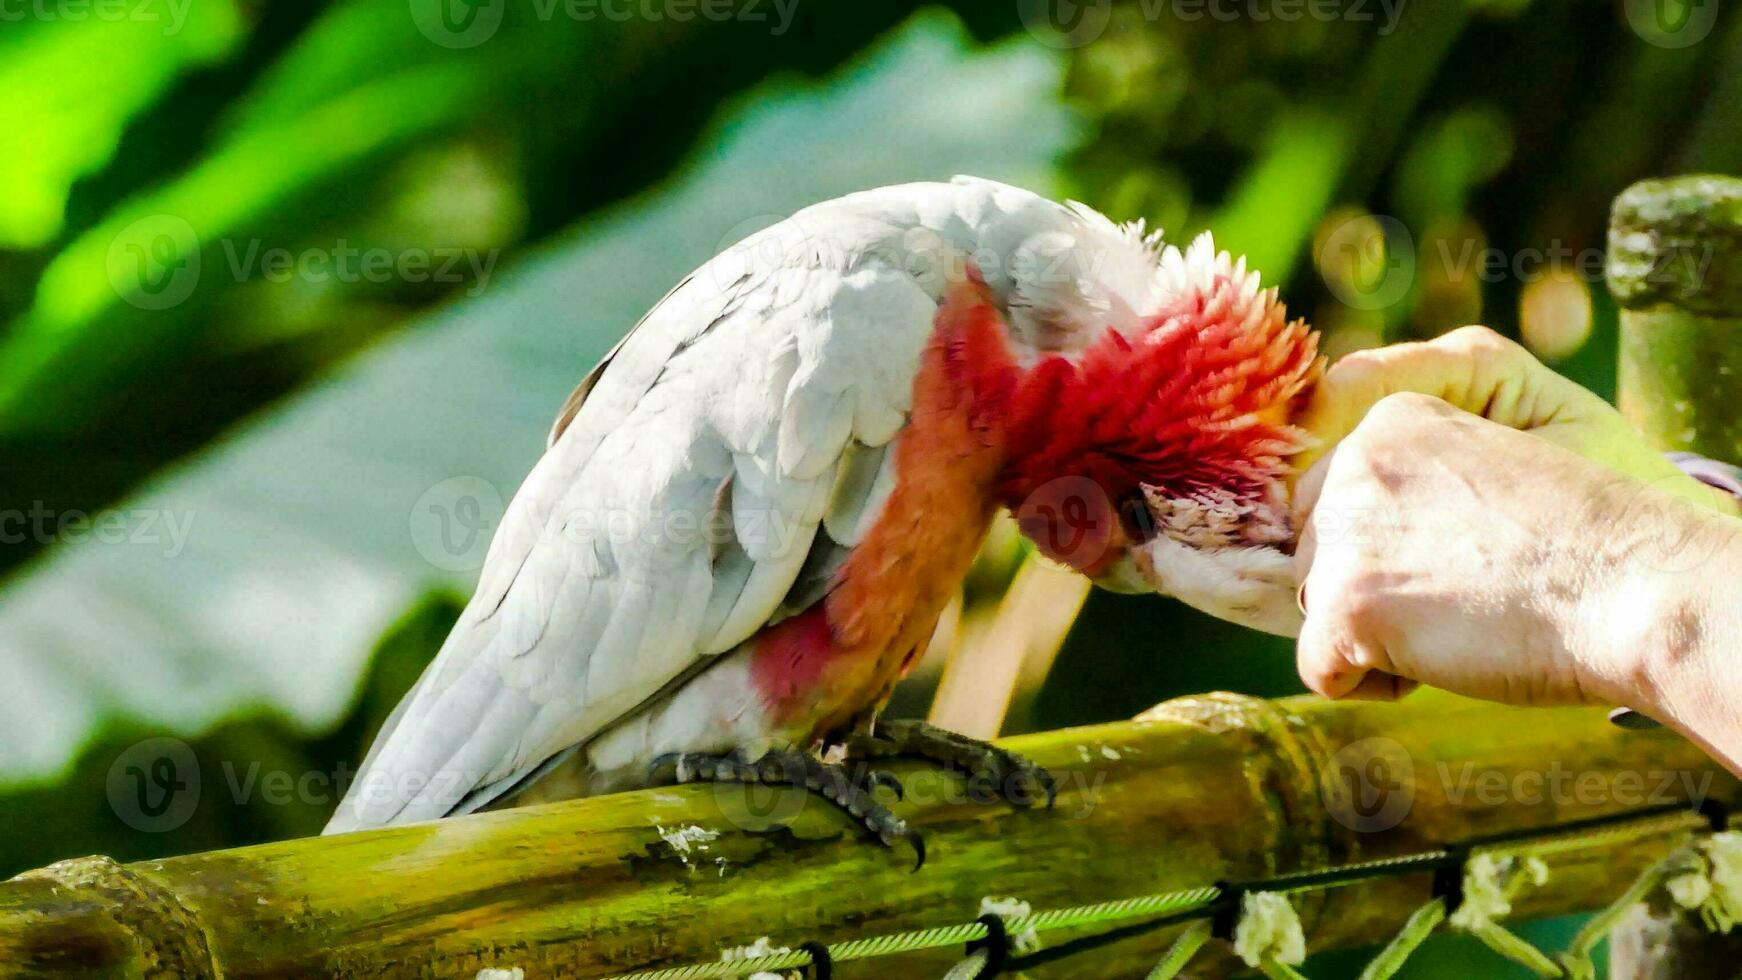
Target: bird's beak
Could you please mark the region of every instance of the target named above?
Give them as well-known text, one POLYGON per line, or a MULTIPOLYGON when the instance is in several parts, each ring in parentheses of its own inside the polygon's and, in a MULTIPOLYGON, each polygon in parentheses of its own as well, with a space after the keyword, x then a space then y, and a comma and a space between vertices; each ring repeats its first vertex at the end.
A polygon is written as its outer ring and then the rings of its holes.
POLYGON ((1209 615, 1272 634, 1291 637, 1299 634, 1304 618, 1296 602, 1297 586, 1293 579, 1291 558, 1278 549, 1252 546, 1202 550, 1159 536, 1144 544, 1133 546, 1094 581, 1116 592, 1151 592, 1172 596, 1209 615))

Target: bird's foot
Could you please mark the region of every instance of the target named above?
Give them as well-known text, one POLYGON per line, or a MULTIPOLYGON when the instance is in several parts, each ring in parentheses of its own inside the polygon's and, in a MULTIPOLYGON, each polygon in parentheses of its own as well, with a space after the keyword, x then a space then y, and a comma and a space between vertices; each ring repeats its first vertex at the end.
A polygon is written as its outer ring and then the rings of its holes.
POLYGON ((872 794, 879 785, 891 790, 899 800, 903 789, 894 776, 861 763, 851 766, 822 760, 809 753, 791 749, 773 749, 752 762, 739 752, 716 755, 701 753, 672 753, 655 759, 651 768, 656 775, 667 767, 675 769, 675 782, 741 783, 797 786, 818 794, 835 804, 884 845, 892 847, 905 840, 915 852, 915 871, 925 862, 925 848, 923 838, 872 794))
POLYGON ((960 771, 968 777, 970 795, 979 802, 994 802, 1001 799, 1020 807, 1032 806, 1043 798, 1050 809, 1057 795, 1056 781, 1046 769, 1009 750, 917 720, 877 720, 869 734, 855 736, 845 743, 849 757, 862 762, 900 757, 923 759, 960 771))

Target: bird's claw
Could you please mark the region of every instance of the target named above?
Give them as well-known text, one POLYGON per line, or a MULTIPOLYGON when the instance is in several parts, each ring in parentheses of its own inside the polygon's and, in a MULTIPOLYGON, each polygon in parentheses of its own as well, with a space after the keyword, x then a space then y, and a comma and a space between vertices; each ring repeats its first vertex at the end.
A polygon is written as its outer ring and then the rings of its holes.
POLYGON ((670 753, 654 758, 649 767, 650 780, 657 781, 669 767, 676 781, 734 782, 798 786, 823 797, 844 811, 884 845, 893 847, 898 840, 908 840, 916 852, 915 871, 925 862, 925 850, 922 838, 872 794, 878 785, 892 790, 899 801, 905 794, 900 783, 892 774, 861 765, 852 770, 841 764, 824 762, 811 754, 791 749, 770 750, 753 762, 737 751, 717 756, 701 753, 670 753))
POLYGON ((903 784, 890 771, 871 769, 867 767, 864 772, 863 785, 868 790, 875 787, 881 787, 890 791, 895 797, 897 801, 905 801, 905 790, 903 784))
POLYGON ((994 747, 992 753, 997 762, 991 771, 997 774, 997 781, 994 785, 999 788, 1004 799, 1019 807, 1031 807, 1044 795, 1046 809, 1050 809, 1056 804, 1057 784, 1051 773, 1022 756, 994 747))
POLYGON ((670 768, 672 781, 677 783, 702 782, 737 782, 752 781, 752 765, 741 753, 735 752, 718 755, 672 752, 655 757, 648 765, 648 782, 662 782, 665 771, 670 768))
POLYGON ((655 757, 647 766, 647 778, 649 783, 663 782, 665 772, 668 768, 672 770, 672 780, 676 782, 686 782, 683 772, 676 770, 681 758, 681 753, 666 753, 655 757))
POLYGON ((915 862, 912 871, 917 873, 923 866, 926 859, 926 850, 923 836, 915 832, 910 832, 907 838, 915 853, 915 862))
POLYGON ((1042 795, 1049 809, 1055 804, 1057 793, 1057 782, 1048 771, 1018 754, 984 741, 955 733, 919 720, 877 721, 870 734, 854 740, 849 747, 849 754, 859 758, 913 757, 941 764, 965 774, 969 780, 969 795, 978 802, 1006 801, 1018 807, 1032 807, 1042 795))

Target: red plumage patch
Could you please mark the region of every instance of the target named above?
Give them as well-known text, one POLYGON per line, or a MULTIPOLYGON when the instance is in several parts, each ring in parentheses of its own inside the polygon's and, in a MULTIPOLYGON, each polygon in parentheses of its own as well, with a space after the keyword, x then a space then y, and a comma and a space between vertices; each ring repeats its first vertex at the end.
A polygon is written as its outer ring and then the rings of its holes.
POLYGON ((1288 457, 1305 446, 1304 434, 1288 424, 1292 404, 1316 378, 1321 367, 1314 334, 1301 319, 1289 323, 1274 290, 1258 291, 1256 277, 1224 263, 1181 291, 1133 337, 1111 330, 1074 361, 1061 356, 1048 357, 1025 376, 1012 396, 1007 443, 1011 464, 999 494, 1014 511, 1048 482, 1069 476, 1091 479, 1116 508, 1147 486, 1170 498, 1191 498, 1216 490, 1249 499, 1262 498, 1288 474, 1288 457))

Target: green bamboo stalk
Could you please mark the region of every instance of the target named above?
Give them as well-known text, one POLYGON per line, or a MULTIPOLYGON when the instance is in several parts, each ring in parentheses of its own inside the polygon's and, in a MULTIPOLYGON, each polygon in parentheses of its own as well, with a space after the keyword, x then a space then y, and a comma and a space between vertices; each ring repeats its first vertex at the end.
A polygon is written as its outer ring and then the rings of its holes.
MULTIPOLYGON (((743 787, 682 786, 506 811, 340 837, 308 839, 124 865, 98 858, 62 863, 0 884, 0 976, 473 977, 481 968, 522 968, 527 976, 593 977, 719 960, 722 951, 768 938, 777 947, 830 943, 974 921, 983 896, 1013 896, 1048 910, 1430 850, 1444 842, 1624 811, 1689 792, 1736 800, 1742 789, 1696 748, 1667 732, 1625 732, 1607 724, 1600 709, 1547 709, 1529 713, 1428 693, 1396 706, 1214 695, 1170 703, 1138 721, 1025 736, 1005 743, 1053 769, 1063 789, 1055 809, 1020 811, 965 801, 959 778, 922 768, 900 769, 909 797, 896 808, 927 836, 930 859, 915 873, 908 855, 871 844, 826 803, 781 792, 752 807, 743 787)), ((1430 896, 1429 875, 1419 873, 1293 897, 1313 950, 1382 941, 1430 896)), ((1553 854, 1550 882, 1519 900, 1518 918, 1599 907, 1668 849, 1666 836, 1553 854)), ((1174 926, 1034 970, 1034 977, 1142 977, 1180 930, 1174 926)), ((836 977, 941 976, 964 952, 951 946, 923 954, 837 963, 836 977)), ((1198 951, 1193 976, 1225 974, 1235 964, 1223 943, 1198 951)), ((1050 929, 1049 945, 1094 930, 1050 929)))
MULTIPOLYGON (((1661 449, 1686 451, 1733 462, 1742 462, 1742 178, 1695 175, 1636 183, 1616 200, 1611 218, 1608 269, 1609 287, 1622 308, 1619 406, 1635 427, 1661 449)), ((1742 937, 1716 937, 1660 897, 1630 914, 1611 935, 1611 977, 1629 980, 1668 980, 1682 977, 1732 975, 1742 958, 1742 937)))
POLYGON ((1447 904, 1445 899, 1437 897, 1415 910, 1398 933, 1364 969, 1358 980, 1390 980, 1398 974, 1412 955, 1430 938, 1447 917, 1447 904))
POLYGON ((1732 461, 1742 461, 1742 178, 1692 176, 1636 183, 1616 200, 1611 220, 1608 274, 1610 287, 1621 307, 1620 407, 1638 429, 1665 450, 1683 450, 1732 461))

